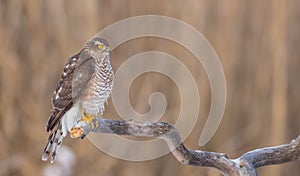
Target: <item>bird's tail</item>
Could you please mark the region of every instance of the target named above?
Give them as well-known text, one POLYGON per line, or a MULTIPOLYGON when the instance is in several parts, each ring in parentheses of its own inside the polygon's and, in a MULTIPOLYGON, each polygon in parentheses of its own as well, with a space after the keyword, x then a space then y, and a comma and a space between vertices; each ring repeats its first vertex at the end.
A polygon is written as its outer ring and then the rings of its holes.
POLYGON ((55 162, 56 156, 60 147, 62 143, 63 138, 64 138, 62 129, 62 125, 60 122, 57 126, 57 128, 52 130, 49 136, 47 145, 46 146, 42 155, 42 159, 43 161, 47 161, 50 156, 51 158, 51 163, 55 162))

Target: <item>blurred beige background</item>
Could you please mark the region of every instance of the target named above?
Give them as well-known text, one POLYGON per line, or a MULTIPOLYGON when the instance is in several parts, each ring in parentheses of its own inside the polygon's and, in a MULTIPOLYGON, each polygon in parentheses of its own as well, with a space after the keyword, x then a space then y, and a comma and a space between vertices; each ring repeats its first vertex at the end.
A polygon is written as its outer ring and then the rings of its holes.
MULTIPOLYGON (((50 112, 50 98, 59 78, 67 58, 79 51, 86 41, 105 27, 122 19, 138 15, 154 14, 168 16, 182 20, 198 29, 209 41, 215 49, 223 66, 227 82, 227 104, 223 120, 216 134, 206 146, 200 148, 197 144, 201 131, 209 111, 211 93, 207 76, 201 64, 195 64, 196 58, 180 45, 163 39, 149 37, 134 40, 124 43, 113 51, 111 61, 115 70, 129 57, 140 52, 153 50, 166 52, 176 57, 189 68, 196 80, 201 98, 201 107, 197 125, 185 143, 189 148, 227 153, 232 159, 249 150, 261 147, 286 143, 299 135, 300 115, 299 79, 300 69, 300 2, 296 0, 281 1, 279 0, 253 1, 192 0, 188 1, 168 0, 164 1, 154 0, 150 1, 128 0, 68 0, 64 1, 56 0, 0 0, 0 171, 0 175, 7 176, 40 175, 60 175, 57 171, 63 171, 65 175, 98 175, 113 176, 117 175, 128 176, 174 175, 183 176, 191 175, 214 176, 221 175, 216 171, 209 168, 191 167, 182 165, 170 154, 155 160, 140 162, 130 162, 117 159, 107 155, 96 148, 87 140, 71 140, 68 136, 64 141, 66 152, 60 154, 70 160, 66 166, 57 162, 53 165, 40 160, 42 152, 48 136, 45 131, 44 127, 50 112)), ((174 123, 180 109, 180 102, 178 88, 169 78, 156 73, 149 73, 137 78, 132 87, 130 93, 131 103, 138 112, 144 113, 149 110, 148 97, 152 92, 161 91, 168 100, 167 110, 162 120, 174 123)), ((266 176, 277 176, 281 175, 298 176, 300 172, 300 160, 288 164, 259 168, 259 174, 266 176)), ((118 119, 110 100, 104 117, 118 119)))

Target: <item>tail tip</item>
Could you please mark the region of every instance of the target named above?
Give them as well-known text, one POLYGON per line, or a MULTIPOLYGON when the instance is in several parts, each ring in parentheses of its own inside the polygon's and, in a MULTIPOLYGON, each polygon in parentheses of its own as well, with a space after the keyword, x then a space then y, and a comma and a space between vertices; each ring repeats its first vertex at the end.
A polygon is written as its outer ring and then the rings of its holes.
MULTIPOLYGON (((47 161, 50 155, 50 152, 48 148, 49 147, 48 144, 44 151, 42 155, 42 159, 43 161, 47 161)), ((51 147, 51 146, 50 145, 50 147, 51 147)))
POLYGON ((51 159, 50 163, 51 161, 51 164, 53 164, 56 158, 56 154, 55 150, 52 154, 51 159))
POLYGON ((49 156, 49 154, 48 156, 45 152, 42 156, 42 161, 47 161, 49 156))
MULTIPOLYGON (((49 158, 49 154, 45 153, 43 154, 41 159, 43 160, 41 161, 47 161, 49 158)), ((53 154, 50 161, 51 164, 53 164, 56 158, 55 154, 54 156, 53 154)))

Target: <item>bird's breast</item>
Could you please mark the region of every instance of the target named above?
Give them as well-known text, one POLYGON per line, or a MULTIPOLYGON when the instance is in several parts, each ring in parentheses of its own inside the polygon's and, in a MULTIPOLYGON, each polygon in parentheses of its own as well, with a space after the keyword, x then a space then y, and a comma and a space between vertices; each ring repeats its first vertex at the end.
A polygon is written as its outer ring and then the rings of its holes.
POLYGON ((88 113, 92 115, 102 115, 104 110, 104 107, 105 103, 109 97, 112 89, 113 81, 113 72, 110 65, 108 66, 103 66, 99 64, 96 64, 95 73, 91 80, 89 82, 86 90, 82 99, 81 100, 83 109, 88 113))

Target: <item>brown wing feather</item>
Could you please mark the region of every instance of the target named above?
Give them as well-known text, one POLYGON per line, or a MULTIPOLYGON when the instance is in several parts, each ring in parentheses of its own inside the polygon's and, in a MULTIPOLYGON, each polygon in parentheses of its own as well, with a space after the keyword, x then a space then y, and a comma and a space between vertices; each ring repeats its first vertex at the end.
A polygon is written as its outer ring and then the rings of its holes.
POLYGON ((47 132, 53 129, 66 112, 71 108, 78 98, 83 92, 86 88, 87 83, 92 77, 94 73, 95 64, 93 58, 86 58, 88 59, 82 58, 81 52, 69 59, 64 69, 64 71, 58 84, 58 86, 54 92, 52 99, 53 112, 49 118, 47 125, 47 132))
POLYGON ((88 58, 82 61, 79 61, 78 66, 75 71, 73 77, 73 85, 72 90, 73 98, 76 102, 79 97, 81 95, 82 95, 85 90, 86 90, 88 83, 94 75, 95 71, 95 60, 92 58, 88 58))
POLYGON ((47 127, 47 132, 53 129, 60 119, 71 107, 73 103, 72 98, 72 84, 73 74, 76 67, 75 66, 79 59, 80 53, 79 53, 69 58, 65 66, 59 82, 57 87, 53 93, 52 98, 52 113, 49 118, 47 124, 46 129, 47 127))

